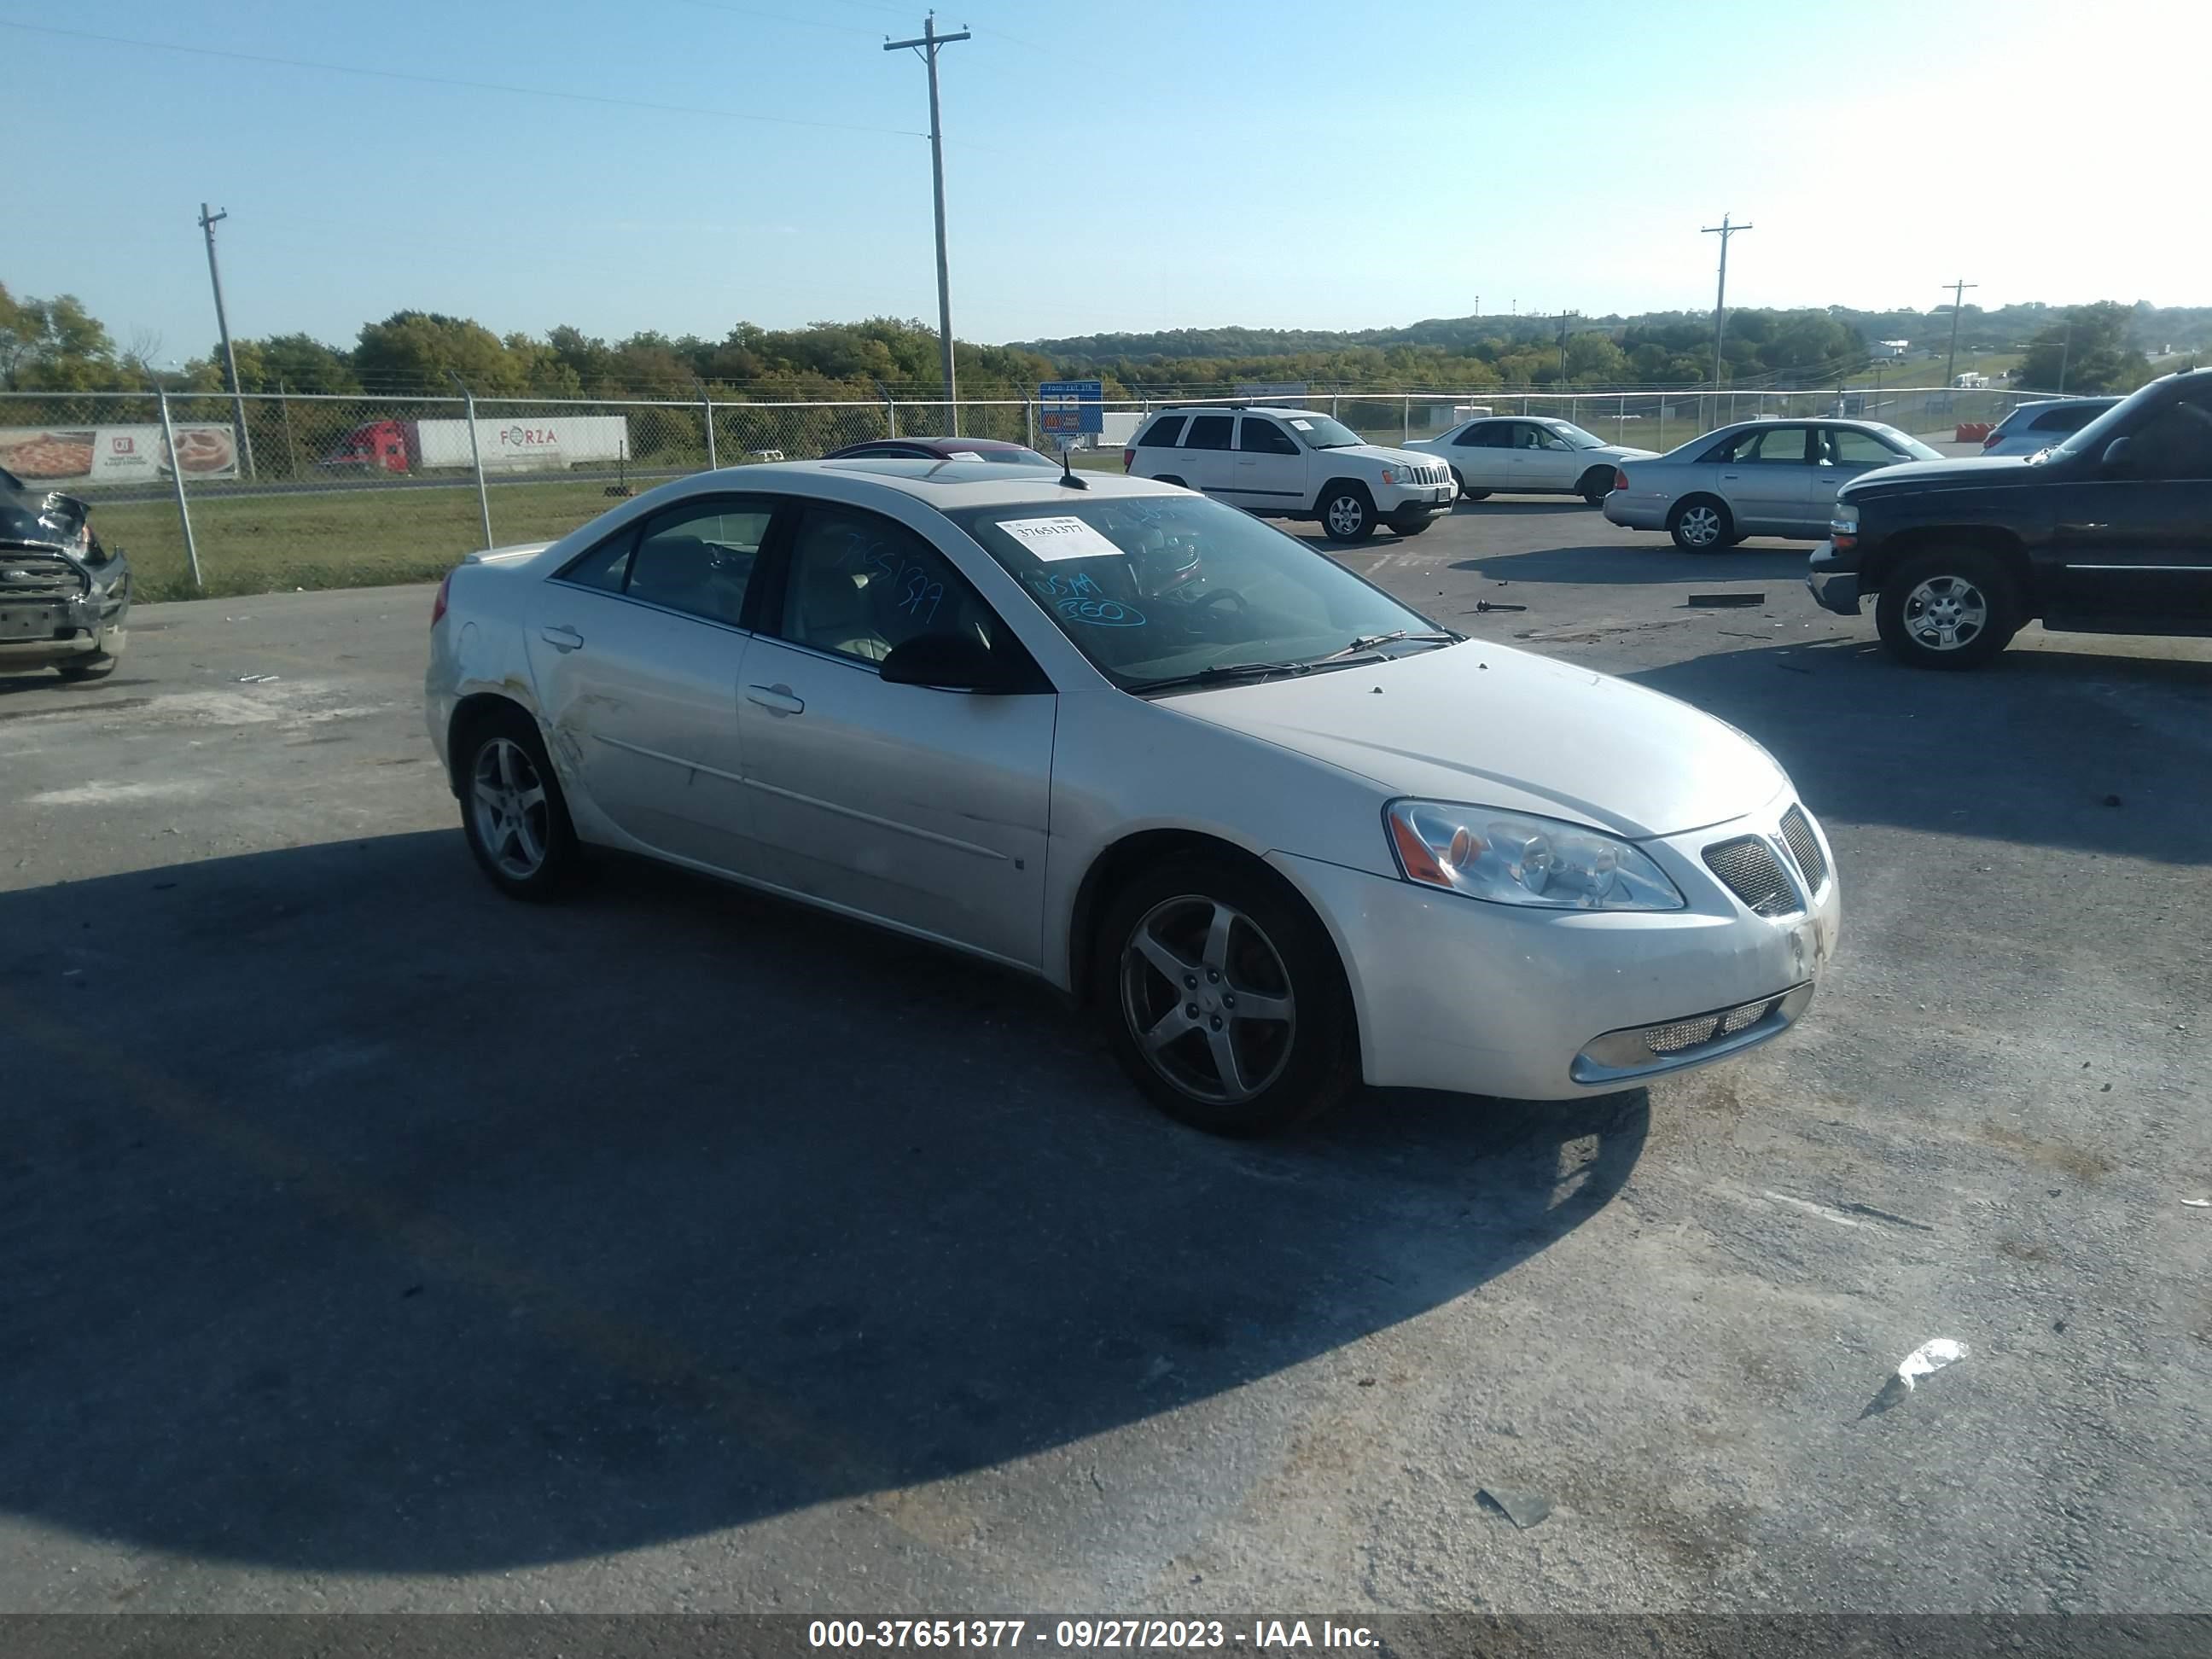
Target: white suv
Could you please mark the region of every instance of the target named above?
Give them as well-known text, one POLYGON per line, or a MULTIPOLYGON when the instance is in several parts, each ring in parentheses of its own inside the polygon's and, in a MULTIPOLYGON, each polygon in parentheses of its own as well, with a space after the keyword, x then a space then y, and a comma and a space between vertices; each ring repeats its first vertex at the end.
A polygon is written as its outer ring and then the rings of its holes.
POLYGON ((1261 516, 1316 519, 1332 540, 1357 543, 1383 522, 1400 536, 1417 535, 1451 507, 1458 490, 1447 469, 1434 457, 1373 445, 1327 414, 1296 409, 1211 405, 1170 407, 1149 418, 1123 452, 1125 471, 1195 489, 1261 516))

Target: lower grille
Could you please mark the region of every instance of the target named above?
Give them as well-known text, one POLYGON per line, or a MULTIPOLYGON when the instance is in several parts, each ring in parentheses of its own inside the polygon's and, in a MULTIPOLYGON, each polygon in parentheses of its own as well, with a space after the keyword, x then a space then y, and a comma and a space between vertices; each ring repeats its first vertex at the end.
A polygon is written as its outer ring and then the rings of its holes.
POLYGON ((1650 1028, 1643 1034, 1645 1045, 1656 1054, 1674 1054, 1698 1047, 1711 1040, 1718 1030, 1721 1021, 1712 1016, 1697 1019, 1674 1023, 1650 1028))
POLYGON ((1788 991, 1712 1012, 1656 1024, 1610 1031, 1589 1043, 1570 1067, 1570 1074, 1578 1084, 1596 1085, 1667 1072, 1719 1057, 1770 1037, 1794 1023, 1811 999, 1814 987, 1808 981, 1788 991))
POLYGON ((1817 893, 1826 885, 1828 872, 1826 858, 1809 820, 1801 806, 1793 805, 1783 818, 1781 827, 1783 838, 1803 874, 1808 893, 1817 893))
POLYGON ((0 601, 26 599, 52 599, 71 597, 86 592, 88 585, 81 571, 69 561, 57 556, 20 550, 0 550, 0 601))
POLYGON ((1756 915, 1771 917, 1793 913, 1802 908, 1795 886, 1771 845, 1760 836, 1743 836, 1705 848, 1703 856, 1710 869, 1756 915))

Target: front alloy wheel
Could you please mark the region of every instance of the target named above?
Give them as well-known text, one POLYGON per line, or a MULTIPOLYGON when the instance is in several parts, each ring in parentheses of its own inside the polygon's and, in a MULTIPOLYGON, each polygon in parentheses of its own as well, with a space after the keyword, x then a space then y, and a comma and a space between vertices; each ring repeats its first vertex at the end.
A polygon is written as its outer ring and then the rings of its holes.
POLYGON ((2002 652, 2022 623, 2026 610, 2013 577, 1998 559, 1980 549, 1963 549, 1914 558, 1890 573, 1881 586, 1875 606, 1876 626, 1885 645, 1899 659, 1916 666, 1948 669, 1972 668, 2002 652))
POLYGON ((1121 953, 1120 994, 1123 1019, 1143 1058, 1162 1079, 1191 1101, 1234 1107, 1253 1100, 1279 1079, 1291 1058, 1297 1030, 1297 1004, 1286 969, 1273 943, 1249 916, 1221 901, 1185 894, 1161 901, 1140 919, 1121 953))
POLYGON ((1324 504, 1322 517, 1324 527, 1330 538, 1353 543, 1369 537, 1374 527, 1374 510, 1363 495, 1351 490, 1340 490, 1332 495, 1324 504))
POLYGON ((1973 583, 1960 576, 1937 574, 1918 583, 1908 592, 1902 607, 1905 629, 1921 647, 1936 652, 1952 652, 1968 647, 1988 628, 1990 609, 1988 599, 1973 583))

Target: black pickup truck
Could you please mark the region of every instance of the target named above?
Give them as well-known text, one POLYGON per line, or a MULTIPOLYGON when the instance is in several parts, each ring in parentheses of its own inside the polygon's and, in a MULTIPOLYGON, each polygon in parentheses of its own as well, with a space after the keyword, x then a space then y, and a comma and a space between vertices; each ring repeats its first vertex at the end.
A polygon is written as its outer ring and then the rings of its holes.
POLYGON ((2054 447, 2027 458, 1971 459, 1883 467, 1841 489, 1829 540, 1812 556, 1808 585, 1822 607, 1848 617, 1872 596, 1879 635, 1893 654, 1913 665, 1964 669, 1991 659, 2029 620, 2061 631, 2212 636, 2212 368, 2167 376, 2150 383, 2054 447))

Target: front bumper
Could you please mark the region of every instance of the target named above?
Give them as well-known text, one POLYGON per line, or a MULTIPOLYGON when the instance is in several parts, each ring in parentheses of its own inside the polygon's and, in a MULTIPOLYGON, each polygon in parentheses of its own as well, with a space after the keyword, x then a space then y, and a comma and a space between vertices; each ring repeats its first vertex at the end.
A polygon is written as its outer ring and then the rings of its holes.
POLYGON ((1745 820, 1641 844, 1690 898, 1686 910, 1648 914, 1534 911, 1485 902, 1405 881, 1278 853, 1269 860, 1308 896, 1333 934, 1351 983, 1359 1027, 1364 1074, 1369 1084, 1540 1100, 1598 1094, 1736 1054, 1786 1031, 1807 1007, 1839 939, 1840 901, 1832 853, 1820 838, 1828 874, 1802 910, 1771 919, 1753 913, 1714 879, 1699 858, 1705 847, 1751 832, 1771 837, 1787 799, 1745 820))
POLYGON ((1824 543, 1814 552, 1808 568, 1807 584, 1814 599, 1822 608, 1838 615, 1853 617, 1859 614, 1862 596, 1855 556, 1838 555, 1832 543, 1824 543))
POLYGON ((1458 490, 1447 474, 1442 483, 1407 486, 1373 486, 1372 494, 1378 516, 1387 520, 1399 518, 1425 517, 1451 509, 1458 490))
POLYGON ((21 667, 120 652, 130 602, 128 578, 120 573, 108 585, 64 598, 28 597, 10 599, 0 590, 0 666, 21 667))

